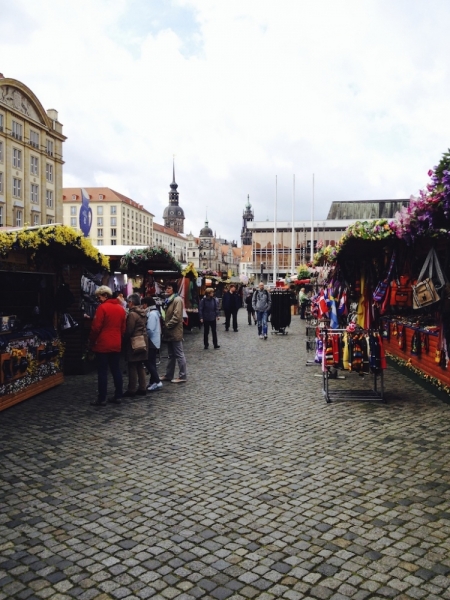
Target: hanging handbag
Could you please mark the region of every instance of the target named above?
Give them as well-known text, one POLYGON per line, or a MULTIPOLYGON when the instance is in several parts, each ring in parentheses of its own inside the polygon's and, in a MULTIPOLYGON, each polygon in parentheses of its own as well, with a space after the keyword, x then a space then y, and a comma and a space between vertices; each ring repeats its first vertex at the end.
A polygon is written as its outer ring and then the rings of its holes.
POLYGON ((440 300, 438 289, 444 288, 446 281, 442 271, 438 258, 434 248, 431 248, 427 256, 418 278, 418 283, 412 287, 413 295, 413 308, 417 309, 428 306, 440 300), (437 288, 433 282, 433 267, 435 267, 436 273, 439 280, 439 285, 437 288), (424 279, 423 278, 428 267, 428 278, 424 279))
POLYGON ((146 345, 145 335, 138 335, 130 338, 132 351, 136 353, 141 351, 146 350, 147 346, 146 345))

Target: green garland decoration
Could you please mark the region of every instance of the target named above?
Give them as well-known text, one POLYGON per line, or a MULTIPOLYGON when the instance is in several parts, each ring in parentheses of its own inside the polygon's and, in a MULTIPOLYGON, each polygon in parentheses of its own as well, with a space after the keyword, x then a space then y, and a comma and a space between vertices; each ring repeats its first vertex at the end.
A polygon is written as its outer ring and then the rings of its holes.
POLYGON ((429 383, 436 387, 450 396, 450 387, 438 379, 432 376, 428 375, 421 370, 414 366, 409 360, 405 360, 394 355, 386 351, 386 356, 391 360, 392 360, 402 367, 404 367, 410 370, 415 374, 428 383, 429 383))
POLYGON ((140 249, 132 249, 123 256, 120 261, 120 269, 123 271, 128 271, 144 262, 153 260, 154 259, 163 259, 167 264, 167 268, 168 270, 172 269, 181 273, 182 268, 181 263, 178 262, 171 253, 161 246, 156 246, 150 247, 140 249))

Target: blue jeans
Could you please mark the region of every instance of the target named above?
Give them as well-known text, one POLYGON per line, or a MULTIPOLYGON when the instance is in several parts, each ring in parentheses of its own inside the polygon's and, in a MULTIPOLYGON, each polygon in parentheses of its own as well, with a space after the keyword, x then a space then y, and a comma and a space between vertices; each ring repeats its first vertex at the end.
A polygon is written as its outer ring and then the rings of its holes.
POLYGON ((268 328, 267 324, 268 322, 268 316, 266 311, 256 311, 257 319, 258 331, 258 335, 263 335, 267 336, 267 332, 268 328))
POLYGON ((108 365, 113 378, 115 389, 114 397, 119 398, 123 396, 123 380, 120 365, 120 352, 112 352, 110 353, 96 353, 98 374, 98 400, 102 402, 106 401, 107 393, 108 365))

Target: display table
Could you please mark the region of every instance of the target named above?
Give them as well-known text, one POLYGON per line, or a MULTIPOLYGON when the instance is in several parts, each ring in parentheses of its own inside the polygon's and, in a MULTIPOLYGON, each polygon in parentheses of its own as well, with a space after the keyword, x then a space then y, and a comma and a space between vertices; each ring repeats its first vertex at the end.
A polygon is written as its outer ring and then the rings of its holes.
POLYGON ((439 331, 418 328, 395 319, 383 317, 381 320, 388 333, 388 337, 383 337, 383 344, 386 352, 420 371, 425 375, 439 380, 446 386, 450 386, 450 374, 448 369, 439 365, 435 360, 438 345, 439 331), (413 337, 416 332, 419 332, 424 342, 420 354, 413 354, 411 351, 413 337), (403 350, 399 344, 399 328, 404 337, 403 350), (395 335, 395 329, 397 329, 397 335, 395 335))

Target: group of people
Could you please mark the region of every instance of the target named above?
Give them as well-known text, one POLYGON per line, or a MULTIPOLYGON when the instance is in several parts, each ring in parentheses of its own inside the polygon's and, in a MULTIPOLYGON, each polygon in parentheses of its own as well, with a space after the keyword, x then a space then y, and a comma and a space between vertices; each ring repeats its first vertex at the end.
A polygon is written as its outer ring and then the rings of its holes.
POLYGON ((178 293, 177 282, 171 282, 166 285, 167 298, 164 303, 164 324, 161 328, 161 315, 153 298, 149 297, 142 298, 137 292, 128 296, 125 308, 120 298, 114 297, 111 288, 101 285, 96 291, 96 297, 100 303, 93 320, 89 338, 89 347, 96 354, 98 374, 98 397, 90 403, 95 406, 103 406, 108 402, 120 405, 122 397, 142 396, 161 389, 165 380, 178 384, 185 383, 187 379, 186 362, 183 346, 183 302, 178 293), (169 358, 164 376, 159 376, 157 369, 157 354, 160 348, 162 337, 168 344, 169 358), (123 380, 120 362, 122 352, 128 365, 128 389, 123 392, 123 380), (115 391, 113 397, 107 398, 107 389, 108 367, 113 378, 115 391), (178 363, 179 375, 175 378, 176 363, 178 363), (150 379, 147 385, 146 367, 150 375, 150 379))
MULTIPOLYGON (((265 289, 264 283, 262 281, 257 289, 250 290, 245 300, 248 316, 248 324, 251 325, 253 320, 258 327, 258 337, 267 341, 268 325, 268 319, 271 308, 271 296, 269 291, 265 289)), ((217 336, 217 321, 219 318, 219 300, 214 297, 214 288, 206 288, 204 296, 200 302, 199 307, 199 318, 204 328, 204 348, 206 351, 209 347, 209 334, 210 330, 212 334, 213 347, 216 349, 220 347, 217 336)), ((230 285, 226 290, 222 298, 222 307, 225 317, 225 331, 228 332, 231 324, 234 332, 238 332, 237 314, 239 309, 242 305, 242 301, 234 285, 230 285)))

